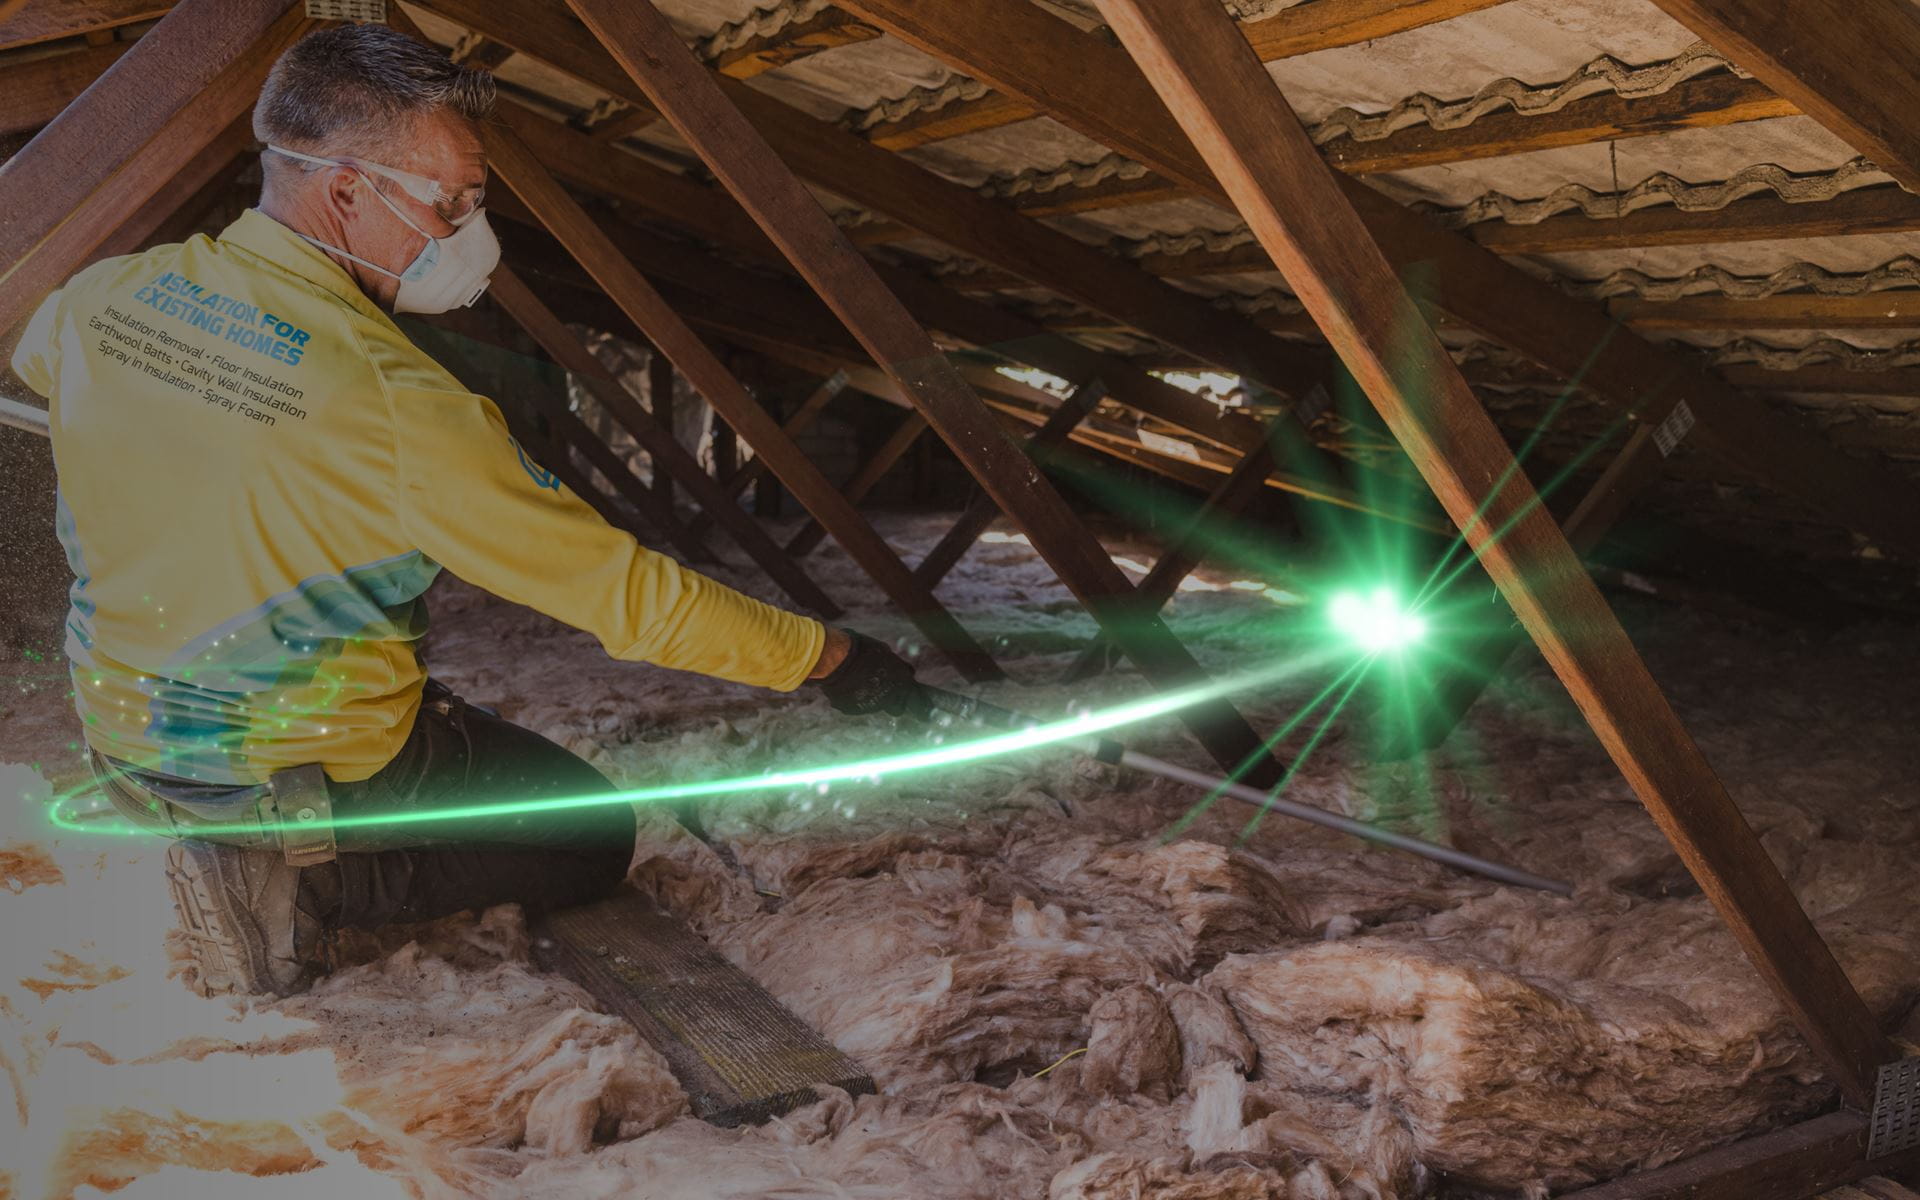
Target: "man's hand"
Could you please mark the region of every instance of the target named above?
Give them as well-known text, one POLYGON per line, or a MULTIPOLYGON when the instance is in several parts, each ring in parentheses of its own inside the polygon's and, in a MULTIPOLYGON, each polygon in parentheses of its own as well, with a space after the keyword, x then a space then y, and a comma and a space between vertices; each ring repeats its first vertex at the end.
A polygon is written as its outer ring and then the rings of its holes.
POLYGON ((819 681, 832 674, 845 660, 851 652, 853 644, 853 636, 849 631, 832 627, 826 627, 823 648, 815 666, 807 677, 809 681, 819 681))
POLYGON ((882 713, 926 719, 932 708, 923 688, 914 678, 914 667, 882 643, 859 633, 830 630, 828 647, 822 656, 823 663, 832 650, 834 634, 846 640, 847 647, 838 665, 816 681, 836 710, 849 716, 882 713))

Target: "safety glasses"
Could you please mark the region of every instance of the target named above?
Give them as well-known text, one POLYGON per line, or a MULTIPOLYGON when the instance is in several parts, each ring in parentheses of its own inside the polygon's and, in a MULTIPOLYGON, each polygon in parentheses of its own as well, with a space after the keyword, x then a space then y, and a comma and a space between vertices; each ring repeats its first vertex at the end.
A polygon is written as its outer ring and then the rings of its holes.
POLYGON ((280 155, 314 165, 348 167, 389 180, 397 185, 409 196, 432 209, 443 219, 457 227, 468 222, 483 204, 485 184, 459 188, 448 188, 438 180, 358 158, 323 158, 270 145, 266 149, 280 155))

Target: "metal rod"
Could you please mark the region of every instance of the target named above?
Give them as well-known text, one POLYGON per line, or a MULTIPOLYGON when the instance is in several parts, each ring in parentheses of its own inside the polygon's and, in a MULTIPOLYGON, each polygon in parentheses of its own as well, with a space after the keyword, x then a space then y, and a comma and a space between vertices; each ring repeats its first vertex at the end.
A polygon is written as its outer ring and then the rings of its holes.
POLYGON ((1571 885, 1408 835, 1400 834, 1322 809, 1273 796, 1264 791, 1124 748, 1119 755, 1119 764, 1192 786, 1214 790, 1252 806, 1346 833, 1354 837, 1413 853, 1450 866, 1506 883, 1570 897, 1574 891, 1571 885))
POLYGON ((0 397, 0 426, 8 426, 44 436, 50 436, 50 416, 46 410, 0 397))
MULTIPOLYGON (((1072 743, 1096 758, 1225 795, 1257 808, 1325 827, 1368 841, 1408 852, 1501 882, 1567 896, 1574 894, 1572 885, 1417 838, 1394 832, 1312 806, 1286 800, 1264 790, 1128 749, 1113 739, 1093 735, 1072 743)), ((979 699, 933 687, 926 688, 932 710, 923 715, 930 722, 947 728, 960 721, 1012 730, 1042 724, 1034 719, 979 699)))

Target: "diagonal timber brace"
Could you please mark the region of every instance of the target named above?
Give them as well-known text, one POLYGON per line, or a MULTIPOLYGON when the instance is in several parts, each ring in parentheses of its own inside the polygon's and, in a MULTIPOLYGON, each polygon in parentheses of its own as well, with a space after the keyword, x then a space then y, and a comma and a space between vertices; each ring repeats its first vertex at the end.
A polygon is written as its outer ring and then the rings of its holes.
POLYGON ((698 499, 755 562, 798 603, 825 617, 838 616, 841 608, 734 503, 673 438, 671 431, 656 423, 615 378, 509 267, 498 267, 489 290, 496 302, 534 338, 560 366, 578 376, 605 408, 630 431, 653 458, 656 466, 669 471, 698 499))
POLYGON ((509 129, 490 125, 484 129, 490 165, 571 252, 634 323, 768 463, 769 468, 808 509, 823 519, 835 537, 929 638, 970 680, 998 679, 1003 673, 972 637, 929 592, 915 585, 908 569, 852 505, 846 502, 706 345, 686 325, 509 129))
POLYGON ((1098 0, 1101 11, 1221 183, 1456 523, 1573 697, 1605 747, 1843 1092, 1856 1105, 1869 1102, 1874 1072, 1896 1053, 1644 665, 1567 541, 1515 464, 1504 442, 1281 95, 1223 9, 1173 0, 1098 0))
MULTIPOLYGON (((650 4, 619 5, 607 0, 569 1, 654 105, 660 109, 917 408, 998 503, 1022 526, 1036 549, 1157 687, 1189 687, 1205 679, 1199 665, 1161 622, 1126 622, 1120 604, 1132 588, 1098 542, 1031 463, 1009 442, 986 407, 757 130, 650 4)), ((1256 781, 1277 771, 1260 738, 1230 704, 1217 699, 1187 709, 1188 724, 1215 759, 1232 770, 1252 761, 1256 781)))
MULTIPOLYGON (((1920 509, 1911 483, 1883 466, 1846 456, 1808 427, 1748 398, 1687 357, 1659 347, 1626 330, 1596 306, 1575 299, 1344 175, 1336 183, 1388 260, 1405 270, 1418 264, 1432 285, 1430 305, 1570 379, 1617 410, 1657 421, 1664 407, 1685 399, 1698 418, 1700 447, 1904 555, 1920 557, 1920 509)), ((848 7, 916 47, 1011 96, 1022 97, 1063 124, 1136 160, 1195 195, 1230 204, 1226 190, 1125 52, 1022 0, 849 0, 848 7), (1075 63, 1071 73, 1054 69, 1061 62, 1075 63)))
POLYGON ((0 169, 0 331, 20 323, 144 205, 252 105, 268 69, 281 50, 317 26, 286 0, 185 0, 115 62, 91 87, 0 169))

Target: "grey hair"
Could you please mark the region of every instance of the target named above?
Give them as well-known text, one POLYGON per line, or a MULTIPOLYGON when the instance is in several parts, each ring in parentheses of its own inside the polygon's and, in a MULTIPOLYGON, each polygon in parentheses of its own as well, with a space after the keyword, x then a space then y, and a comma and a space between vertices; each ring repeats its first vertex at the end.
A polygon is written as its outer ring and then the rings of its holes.
MULTIPOLYGON (((496 84, 490 72, 456 65, 443 51, 380 24, 342 25, 308 35, 284 52, 272 68, 252 115, 256 139, 321 156, 355 155, 377 160, 406 144, 418 119, 442 109, 476 121, 489 117, 496 98, 496 84)), ((297 164, 278 155, 268 155, 269 173, 297 164)))

